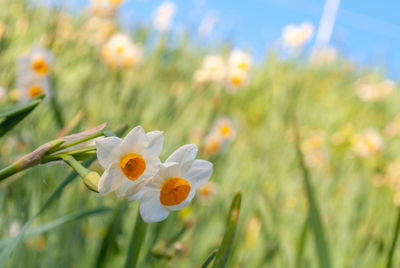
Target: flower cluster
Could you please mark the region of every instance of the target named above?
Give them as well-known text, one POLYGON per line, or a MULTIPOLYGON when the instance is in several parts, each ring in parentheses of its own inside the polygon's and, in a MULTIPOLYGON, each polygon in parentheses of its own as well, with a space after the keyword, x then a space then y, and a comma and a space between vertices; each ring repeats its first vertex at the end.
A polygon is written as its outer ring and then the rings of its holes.
POLYGON ((283 46, 288 48, 291 49, 300 49, 313 37, 314 33, 314 25, 308 22, 304 22, 299 25, 292 25, 292 24, 285 26, 282 32, 282 38, 283 46))
POLYGON ((236 136, 236 129, 233 121, 226 117, 218 118, 212 127, 210 133, 205 137, 203 145, 203 154, 210 156, 219 154, 228 142, 232 141, 236 136))
POLYGON ((396 86, 394 82, 390 80, 386 80, 379 82, 374 82, 373 79, 369 78, 364 78, 359 80, 356 84, 357 90, 356 88, 356 93, 361 100, 365 102, 374 102, 379 101, 383 99, 392 94, 395 90, 396 86))
POLYGON ((50 87, 49 82, 49 75, 53 58, 53 54, 49 51, 44 49, 37 45, 35 45, 30 52, 20 57, 17 62, 17 71, 16 86, 18 94, 18 100, 25 101, 39 95, 43 93, 49 94, 50 87))
POLYGON ((143 48, 141 45, 133 43, 131 39, 128 35, 120 33, 116 33, 103 45, 101 52, 101 56, 103 61, 110 69, 127 68, 135 67, 140 64, 143 60, 144 54, 143 48))
POLYGON ((383 149, 385 145, 385 143, 383 139, 380 134, 376 131, 372 129, 368 129, 359 134, 355 134, 352 139, 352 144, 353 150, 356 155, 360 157, 367 157, 375 155, 378 155, 383 149))
POLYGON ((209 84, 226 85, 229 92, 234 92, 243 87, 249 81, 249 73, 252 63, 252 57, 247 53, 241 50, 233 50, 230 54, 229 58, 227 62, 220 56, 213 55, 205 57, 203 61, 202 67, 193 74, 193 78, 195 86, 201 88, 209 84))
POLYGON ((196 191, 207 182, 211 175, 213 168, 211 162, 196 159, 197 147, 191 144, 185 145, 179 148, 166 159, 165 163, 161 163, 159 156, 162 150, 164 138, 162 132, 156 131, 145 133, 142 127, 138 126, 131 130, 124 139, 114 137, 100 138, 96 139, 97 155, 99 163, 105 170, 99 181, 98 190, 101 194, 115 192, 118 197, 125 198, 130 201, 140 200, 140 213, 145 222, 156 222, 164 220, 168 215, 170 211, 180 210, 188 205, 195 195, 196 191))

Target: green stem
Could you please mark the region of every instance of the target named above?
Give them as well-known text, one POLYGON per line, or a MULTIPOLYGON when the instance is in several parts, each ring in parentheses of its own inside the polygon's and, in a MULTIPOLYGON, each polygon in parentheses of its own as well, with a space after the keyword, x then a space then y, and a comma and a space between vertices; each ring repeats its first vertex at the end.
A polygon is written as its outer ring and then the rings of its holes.
POLYGON ((19 168, 19 161, 18 161, 0 170, 0 181, 4 180, 4 179, 13 175, 22 170, 20 169, 19 168))
POLYGON ((146 231, 148 225, 142 219, 140 214, 140 210, 138 208, 138 212, 135 226, 131 237, 128 254, 125 265, 125 268, 132 268, 136 267, 137 262, 139 255, 141 247, 145 238, 146 231))
POLYGON ((51 155, 47 155, 43 157, 41 164, 42 162, 42 164, 52 162, 52 161, 63 160, 63 156, 68 155, 74 156, 75 157, 83 154, 92 153, 92 151, 95 155, 96 151, 96 146, 92 145, 94 146, 89 146, 82 148, 77 149, 63 152, 63 153, 51 155))
POLYGON ((53 148, 53 149, 48 152, 50 153, 54 153, 54 152, 63 150, 82 143, 96 138, 102 136, 104 136, 104 132, 102 131, 97 133, 96 133, 77 140, 69 143, 65 145, 59 147, 53 148))
POLYGON ((392 262, 395 248, 397 243, 400 227, 400 208, 398 208, 397 214, 397 218, 393 236, 391 246, 388 255, 386 268, 390 268, 392 267, 392 262))

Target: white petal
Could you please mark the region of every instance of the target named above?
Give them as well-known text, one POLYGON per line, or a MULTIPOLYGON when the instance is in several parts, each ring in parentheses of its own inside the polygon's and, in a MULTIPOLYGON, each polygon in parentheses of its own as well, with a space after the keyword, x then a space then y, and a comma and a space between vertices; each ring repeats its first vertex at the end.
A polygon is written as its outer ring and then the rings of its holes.
POLYGON ((159 191, 147 191, 143 196, 141 200, 140 207, 140 213, 142 217, 145 222, 158 222, 163 220, 167 218, 169 213, 169 211, 160 203, 159 196, 159 191))
POLYGON ((159 156, 162 150, 163 145, 164 141, 164 137, 161 131, 153 131, 146 134, 146 135, 148 139, 149 143, 148 147, 144 150, 143 155, 146 156, 159 156))
MULTIPOLYGON (((124 179, 121 186, 116 193, 119 198, 126 197, 127 197, 129 201, 128 195, 135 195, 136 193, 136 187, 138 187, 138 184, 143 182, 143 181, 153 177, 158 171, 161 165, 161 164, 160 160, 156 157, 148 157, 144 159, 146 163, 146 168, 144 172, 138 179, 134 181, 130 180, 124 175, 124 179)), ((130 199, 134 198, 134 200, 139 199, 141 195, 138 198, 137 196, 130 198, 130 199)))
POLYGON ((125 152, 126 154, 131 153, 136 153, 141 154, 143 150, 147 147, 149 143, 146 135, 142 127, 141 126, 137 126, 130 131, 123 140, 120 146, 121 150, 125 152))
POLYGON ((119 145, 120 145, 122 141, 120 138, 116 137, 108 137, 106 138, 99 138, 95 140, 97 151, 97 157, 100 164, 101 165, 105 168, 109 166, 111 164, 115 162, 119 162, 119 145))
POLYGON ((161 186, 164 182, 166 180, 173 177, 180 177, 181 175, 180 170, 180 166, 178 163, 172 162, 174 163, 165 163, 160 166, 159 170, 154 176, 153 181, 150 185, 157 186, 161 186))
POLYGON ((98 186, 99 193, 104 194, 106 194, 114 191, 118 189, 120 186, 123 180, 123 174, 119 166, 119 162, 111 165, 105 170, 100 179, 98 186))
POLYGON ((192 144, 188 144, 183 146, 182 146, 179 148, 167 158, 166 162, 178 162, 178 163, 187 161, 194 160, 197 154, 198 150, 196 145, 192 144))
POLYGON ((181 203, 177 205, 171 206, 165 206, 166 209, 173 211, 180 210, 187 206, 192 200, 194 198, 196 191, 196 190, 191 184, 191 188, 187 198, 181 203))
POLYGON ((213 171, 213 165, 211 162, 203 160, 194 160, 191 166, 187 172, 182 176, 189 181, 196 189, 200 187, 206 183, 210 177, 213 171))

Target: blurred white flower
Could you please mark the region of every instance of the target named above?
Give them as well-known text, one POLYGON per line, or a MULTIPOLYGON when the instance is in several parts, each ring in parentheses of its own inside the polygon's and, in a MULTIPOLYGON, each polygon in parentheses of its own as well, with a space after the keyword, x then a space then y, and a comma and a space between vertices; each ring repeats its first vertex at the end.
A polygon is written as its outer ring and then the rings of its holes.
POLYGON ((376 131, 372 129, 369 129, 359 134, 354 135, 353 139, 352 140, 352 146, 353 150, 357 156, 362 157, 368 157, 370 156, 379 154, 383 149, 385 145, 385 143, 383 139, 380 134, 376 131))
POLYGON ((234 69, 239 69, 243 71, 247 72, 250 70, 252 63, 252 58, 250 54, 241 50, 236 49, 231 52, 228 63, 229 68, 234 69))
POLYGON ((313 37, 314 33, 314 25, 308 22, 304 22, 299 25, 292 25, 292 24, 285 26, 282 33, 282 37, 283 45, 286 47, 293 49, 298 49, 302 47, 313 37))
POLYGON ((106 194, 115 191, 118 197, 128 197, 128 200, 137 200, 140 196, 140 190, 149 178, 153 176, 158 170, 161 163, 158 157, 162 149, 164 138, 161 131, 154 131, 145 133, 141 126, 137 126, 128 133, 124 139, 114 137, 100 138, 96 139, 97 157, 100 164, 105 170, 99 181, 98 189, 101 194, 106 194))
POLYGON ((17 63, 17 75, 19 76, 32 75, 36 75, 41 77, 45 77, 49 74, 51 65, 53 60, 53 54, 49 51, 44 49, 37 45, 34 45, 30 52, 26 54, 19 57, 17 63))
POLYGON ((228 92, 233 93, 235 92, 244 86, 248 81, 248 76, 249 78, 248 72, 238 68, 229 68, 229 69, 227 73, 227 88, 228 92))
POLYGON ((204 58, 203 63, 201 68, 194 73, 193 78, 194 82, 196 86, 201 87, 211 83, 218 84, 222 85, 224 81, 226 73, 226 69, 224 61, 221 56, 213 55, 209 55, 204 58))
POLYGON ((197 146, 190 144, 181 147, 168 157, 165 163, 161 165, 159 170, 148 184, 143 187, 140 208, 140 212, 142 217, 145 222, 158 222, 167 218, 170 211, 174 211, 182 209, 188 205, 195 195, 197 190, 207 182, 211 175, 213 170, 212 163, 204 160, 199 160, 195 159, 197 154, 197 146))
POLYGON ((211 129, 211 132, 215 135, 219 136, 222 140, 233 140, 236 136, 236 128, 234 123, 230 118, 226 117, 221 117, 216 120, 216 121, 211 129))
POLYGON ((18 100, 24 102, 41 94, 45 94, 48 96, 50 93, 50 86, 49 82, 48 77, 40 77, 35 75, 31 73, 32 74, 23 75, 19 75, 17 76, 16 85, 16 89, 18 93, 18 100))
POLYGON ((390 80, 385 80, 379 83, 377 83, 373 81, 370 81, 373 79, 368 78, 364 78, 359 80, 356 84, 356 93, 361 100, 367 102, 374 102, 379 101, 392 94, 395 90, 396 86, 394 82, 390 80))
POLYGON ((143 61, 144 53, 142 46, 138 44, 133 43, 128 35, 120 33, 116 33, 103 45, 101 52, 102 59, 108 67, 112 69, 125 67, 126 68, 134 67, 138 65, 143 61))
POLYGON ((156 30, 161 31, 166 31, 170 30, 173 18, 175 15, 177 11, 177 7, 175 3, 170 1, 167 1, 158 6, 153 15, 153 25, 156 30))

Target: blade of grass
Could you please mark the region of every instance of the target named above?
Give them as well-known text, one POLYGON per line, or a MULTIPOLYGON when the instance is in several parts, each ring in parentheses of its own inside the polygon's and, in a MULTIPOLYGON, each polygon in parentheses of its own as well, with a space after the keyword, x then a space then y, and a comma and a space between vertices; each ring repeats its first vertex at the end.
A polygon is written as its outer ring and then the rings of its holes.
MULTIPOLYGON (((76 212, 60 217, 57 219, 48 223, 38 226, 26 231, 22 238, 24 240, 41 234, 49 231, 62 225, 67 223, 85 218, 90 216, 97 215, 110 211, 110 208, 102 207, 83 211, 76 212)), ((8 243, 14 238, 12 236, 11 238, 7 238, 0 241, 0 248, 4 247, 8 243)))
POLYGON ((125 268, 132 268, 136 267, 141 247, 145 238, 147 228, 148 224, 144 222, 140 215, 139 208, 136 221, 134 229, 132 234, 128 251, 128 256, 127 256, 125 264, 125 268))
POLYGON ((392 267, 393 257, 399 234, 400 228, 400 208, 398 208, 397 213, 397 217, 394 232, 390 249, 388 253, 387 262, 386 268, 390 268, 392 267))
POLYGON ((237 224, 239 216, 241 200, 241 192, 238 192, 234 197, 231 204, 230 210, 227 217, 225 233, 221 244, 216 255, 213 267, 216 268, 222 268, 226 265, 233 243, 237 224))
POLYGON ((112 245, 115 244, 116 238, 121 231, 122 227, 123 220, 123 216, 128 206, 128 202, 124 201, 125 202, 121 202, 115 210, 114 214, 108 226, 106 234, 102 242, 97 258, 95 267, 104 267, 106 263, 107 258, 110 254, 110 247, 112 250, 112 245))
POLYGON ((300 268, 302 265, 302 263, 301 263, 304 251, 304 248, 307 238, 308 229, 309 221, 308 217, 306 217, 305 221, 304 221, 300 236, 300 238, 297 247, 296 257, 295 262, 295 266, 296 268, 300 268))
POLYGON ((202 268, 207 268, 208 266, 212 261, 215 257, 218 251, 217 249, 214 249, 211 253, 207 258, 206 260, 201 267, 202 268))
POLYGON ((316 200, 312 186, 310 181, 310 177, 309 172, 305 164, 303 155, 300 148, 300 139, 299 132, 297 126, 295 118, 293 121, 293 128, 295 132, 295 145, 300 168, 302 172, 303 179, 306 190, 307 197, 309 208, 308 213, 310 228, 314 235, 315 245, 318 257, 319 265, 322 268, 328 268, 332 267, 331 262, 328 245, 325 236, 324 230, 317 205, 316 200))

